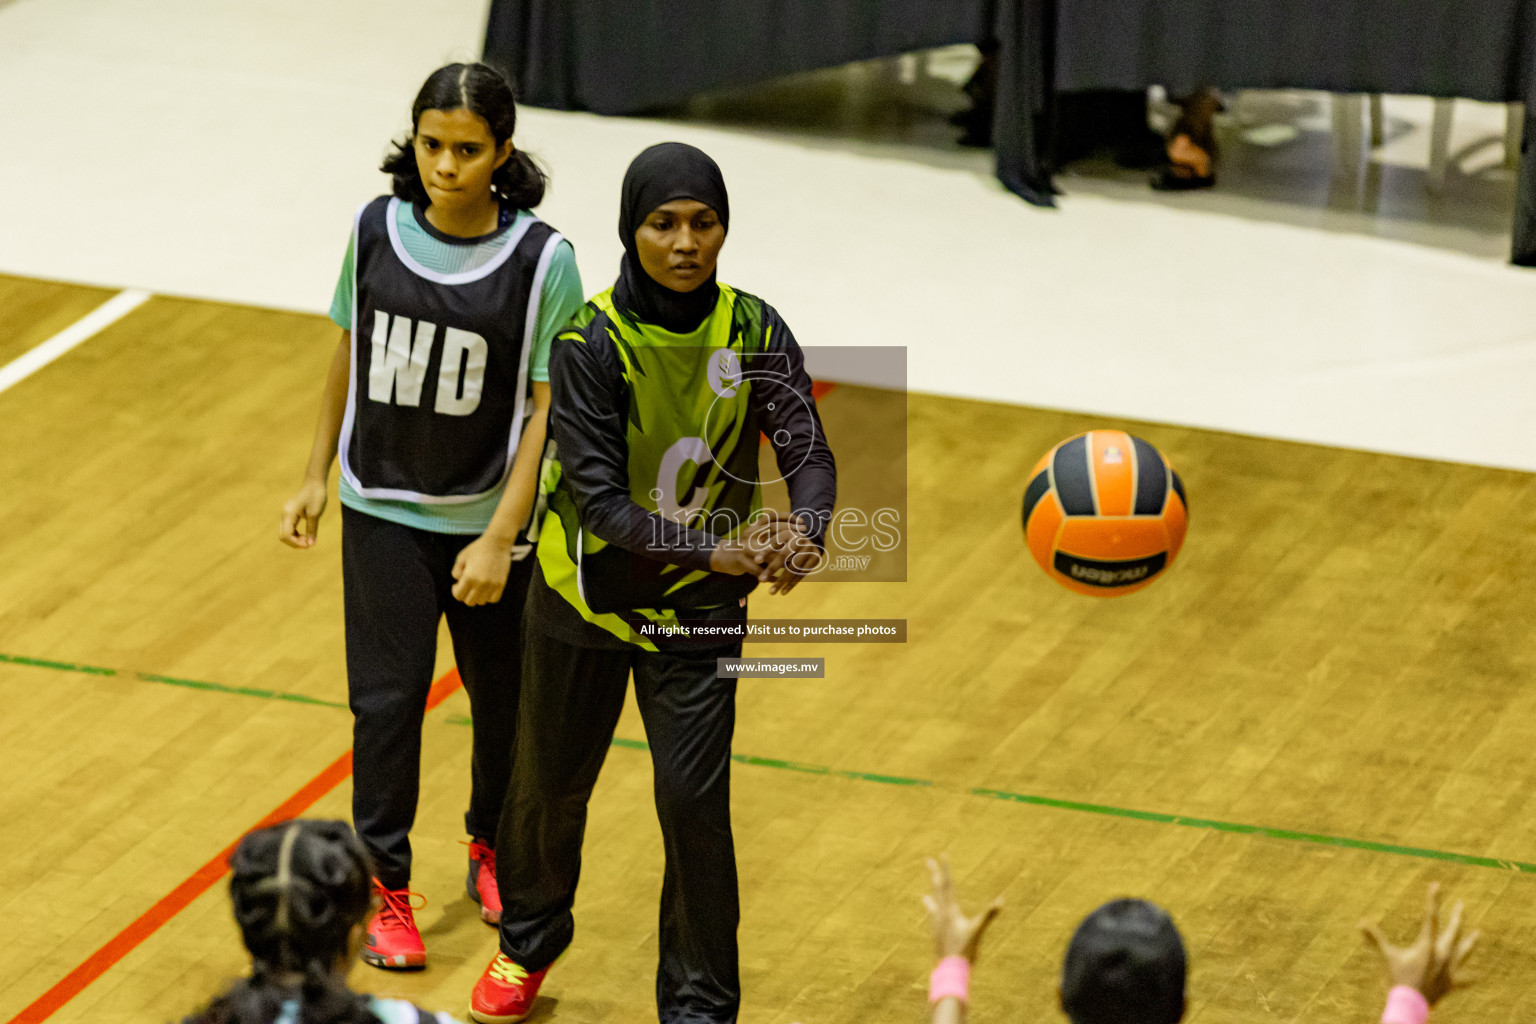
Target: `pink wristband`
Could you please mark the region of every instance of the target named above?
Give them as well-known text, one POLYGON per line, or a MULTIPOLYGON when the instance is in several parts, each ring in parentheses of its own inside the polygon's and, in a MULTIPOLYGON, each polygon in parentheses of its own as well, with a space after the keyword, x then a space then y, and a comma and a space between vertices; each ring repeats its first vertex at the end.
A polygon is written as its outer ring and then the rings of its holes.
POLYGON ((1429 1014, 1429 1007, 1426 999, 1420 992, 1409 986, 1399 985, 1390 990, 1381 1020, 1382 1024, 1425 1024, 1429 1014))
POLYGON ((968 984, 971 967, 970 963, 964 956, 952 955, 941 960, 933 970, 930 977, 929 1000, 931 1004, 949 997, 959 998, 963 1002, 968 1001, 968 984))

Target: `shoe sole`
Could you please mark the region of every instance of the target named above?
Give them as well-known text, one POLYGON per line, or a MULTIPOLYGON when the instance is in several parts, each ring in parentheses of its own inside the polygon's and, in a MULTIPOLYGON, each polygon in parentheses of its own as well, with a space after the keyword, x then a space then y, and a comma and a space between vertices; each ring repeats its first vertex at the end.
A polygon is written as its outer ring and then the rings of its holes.
POLYGON ((426 964, 426 957, 425 953, 417 955, 397 954, 392 956, 385 956, 365 949, 360 956, 363 961, 374 967, 387 970, 410 971, 425 969, 426 964))
POLYGON ((471 1019, 479 1024, 517 1024, 532 1014, 532 1008, 522 1014, 514 1015, 503 1015, 483 1014, 477 1011, 471 1006, 468 1012, 471 1019))

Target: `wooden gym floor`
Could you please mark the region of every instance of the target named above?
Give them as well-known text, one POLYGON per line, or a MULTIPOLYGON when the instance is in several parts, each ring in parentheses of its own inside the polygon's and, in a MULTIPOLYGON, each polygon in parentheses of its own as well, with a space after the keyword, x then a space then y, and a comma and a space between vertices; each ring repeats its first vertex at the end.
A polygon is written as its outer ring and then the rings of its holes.
MULTIPOLYGON (((743 895, 744 1022, 920 1021, 931 945, 920 903, 924 856, 947 850, 971 906, 1002 892, 1008 907, 985 944, 973 995, 977 1021, 1051 1020, 1059 959, 1076 920, 1112 896, 1143 895, 1169 907, 1191 947, 1190 1021, 1203 1022, 1374 1020, 1385 986, 1355 923, 1378 913, 1399 936, 1412 930, 1425 883, 1442 880, 1486 935, 1474 962, 1481 982, 1438 1012, 1443 1021, 1522 1022, 1536 1012, 1536 787, 1536 638, 1536 477, 1149 424, 1128 425, 1164 450, 1188 482, 1193 523, 1182 559, 1153 589, 1117 602, 1076 597, 1047 582, 1026 556, 1017 515, 1028 468, 1052 442, 1102 422, 1076 415, 914 395, 907 397, 908 583, 815 585, 753 603, 758 617, 891 617, 909 620, 908 644, 751 647, 753 654, 826 655, 827 679, 741 683, 734 810, 743 895)), ((0 1020, 165 1022, 192 1010, 245 965, 215 858, 246 829, 283 805, 343 818, 350 807, 337 514, 328 515, 316 551, 293 552, 275 541, 278 507, 299 480, 335 327, 320 317, 157 297, 0 397, 0 848, 0 919, 7 929, 0 1020)), ((574 1023, 650 1020, 661 854, 640 723, 629 709, 593 802, 575 944, 550 977, 540 1015, 574 1023)), ((407 976, 357 967, 353 983, 459 1014, 496 941, 464 894, 461 816, 468 782, 467 703, 460 691, 428 714, 416 873, 431 967, 407 976)), ((0 365, 78 319, 111 292, 0 277, 0 365)), ((850 481, 897 396, 844 386, 822 401, 829 436, 850 481)))

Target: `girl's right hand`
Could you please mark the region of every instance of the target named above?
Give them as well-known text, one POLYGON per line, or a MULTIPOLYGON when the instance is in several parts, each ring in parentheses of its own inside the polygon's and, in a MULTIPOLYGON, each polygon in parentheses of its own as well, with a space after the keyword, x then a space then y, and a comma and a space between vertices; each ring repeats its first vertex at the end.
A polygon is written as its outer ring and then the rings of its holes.
POLYGON ((324 481, 307 480, 298 492, 284 504, 283 508, 279 539, 284 543, 295 548, 310 548, 316 543, 319 521, 326 507, 328 499, 328 488, 324 481))
POLYGON ((766 580, 767 576, 766 564, 767 556, 757 552, 746 542, 722 538, 710 554, 710 570, 715 572, 736 575, 755 575, 761 580, 766 580))

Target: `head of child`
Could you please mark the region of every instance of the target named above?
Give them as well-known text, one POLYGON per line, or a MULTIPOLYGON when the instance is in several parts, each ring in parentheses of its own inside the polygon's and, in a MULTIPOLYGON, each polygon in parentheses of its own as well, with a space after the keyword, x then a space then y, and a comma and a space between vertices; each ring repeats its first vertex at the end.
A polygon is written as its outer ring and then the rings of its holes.
POLYGON ((396 144, 381 168, 393 178, 393 194, 422 206, 473 209, 495 201, 519 209, 530 209, 543 200, 547 177, 527 154, 513 146, 516 112, 514 89, 504 74, 489 65, 455 63, 440 68, 428 77, 412 105, 412 136, 396 144))
POLYGON ((370 859, 349 826, 341 821, 297 820, 248 833, 231 856, 230 892, 235 918, 252 959, 252 974, 188 1021, 267 1024, 281 1016, 285 1004, 296 999, 302 1008, 300 1019, 307 1022, 374 1021, 364 997, 347 990, 344 980, 365 939, 366 921, 372 907, 370 859))
POLYGON ((1177 1024, 1185 1012, 1186 955, 1182 939, 1170 916, 1162 909, 1144 900, 1120 899, 1103 905, 1083 920, 1072 938, 1064 961, 1060 992, 1062 1008, 1073 1024, 1177 1024))

